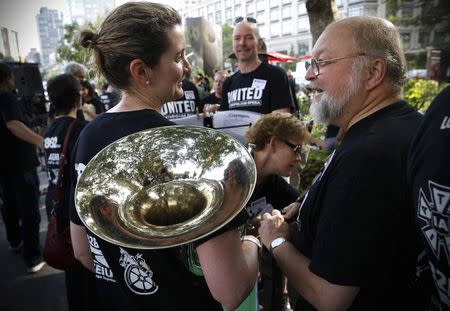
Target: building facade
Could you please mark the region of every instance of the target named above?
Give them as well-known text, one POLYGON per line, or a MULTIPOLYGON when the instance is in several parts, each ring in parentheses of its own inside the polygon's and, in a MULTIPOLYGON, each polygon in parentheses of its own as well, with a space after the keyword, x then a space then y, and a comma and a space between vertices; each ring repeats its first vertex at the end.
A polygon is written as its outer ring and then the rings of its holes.
POLYGON ((0 25, 0 32, 1 36, 0 39, 0 61, 20 61, 20 55, 18 41, 18 37, 19 35, 17 31, 12 30, 0 25))
MULTIPOLYGON (((182 11, 183 18, 192 17, 200 17, 202 16, 212 23, 220 25, 226 24, 233 25, 235 18, 240 16, 247 17, 252 17, 256 19, 260 30, 261 35, 265 41, 269 50, 298 55, 306 54, 312 49, 312 38, 309 30, 310 28, 308 15, 305 4, 305 0, 210 0, 185 7, 182 11)), ((336 0, 336 4, 338 9, 338 18, 359 15, 375 15, 382 14, 382 11, 378 12, 379 8, 379 0, 336 0)))
POLYGON ((49 9, 46 7, 40 7, 40 13, 36 15, 36 20, 38 27, 39 38, 41 50, 41 59, 43 67, 48 67, 56 62, 56 52, 58 45, 60 41, 63 37, 64 32, 63 23, 63 14, 56 10, 49 9))
POLYGON ((97 18, 105 16, 107 12, 115 8, 116 4, 116 0, 68 0, 69 12, 70 16, 69 17, 72 22, 76 22, 80 25, 82 25, 89 21, 95 21, 97 18))

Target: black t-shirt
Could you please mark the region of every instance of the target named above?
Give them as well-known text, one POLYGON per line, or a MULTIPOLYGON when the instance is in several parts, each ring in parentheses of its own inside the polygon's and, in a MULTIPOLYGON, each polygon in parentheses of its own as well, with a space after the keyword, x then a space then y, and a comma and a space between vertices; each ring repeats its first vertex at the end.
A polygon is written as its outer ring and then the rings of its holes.
MULTIPOLYGON (((266 203, 271 205, 275 209, 281 210, 285 207, 294 202, 299 195, 299 192, 281 177, 277 175, 269 175, 261 184, 257 184, 246 206, 229 224, 224 227, 229 228, 237 228, 251 220, 259 214, 265 206, 262 206, 266 203)), ((218 230, 217 236, 223 230, 218 230)))
POLYGON ((432 273, 443 310, 450 310, 450 233, 449 229, 450 209, 450 170, 449 166, 450 154, 450 87, 446 87, 435 99, 426 114, 423 122, 412 144, 408 159, 408 180, 411 186, 413 199, 416 209, 416 214, 419 230, 424 240, 432 273))
MULTIPOLYGON (((49 182, 46 197, 46 202, 49 204, 54 198, 54 192, 59 174, 60 156, 63 150, 64 140, 69 126, 75 119, 68 116, 55 119, 46 130, 44 137, 44 142, 45 158, 47 165, 47 170, 49 182)), ((81 131, 86 124, 85 121, 76 120, 69 138, 66 154, 66 163, 64 169, 63 178, 61 182, 61 188, 59 196, 59 201, 60 203, 57 212, 58 217, 61 221, 61 224, 65 226, 69 224, 69 209, 71 170, 70 168, 71 158, 71 154, 77 139, 81 131)))
MULTIPOLYGON (((135 249, 117 246, 105 241, 88 231, 88 237, 94 260, 98 291, 103 303, 111 310, 222 310, 220 304, 213 299, 203 277, 196 276, 187 269, 182 247, 177 247, 160 250, 149 250, 135 249)), ((154 110, 147 109, 137 111, 101 114, 86 126, 82 132, 75 148, 75 160, 74 167, 79 177, 89 161, 103 148, 122 137, 143 130, 156 127, 174 125, 154 110)), ((71 221, 77 224, 82 224, 76 211, 73 200, 73 192, 76 181, 75 177, 72 182, 71 221)))
POLYGON ((239 71, 226 79, 223 84, 222 96, 223 98, 221 110, 245 110, 252 111, 264 114, 270 113, 275 110, 283 108, 290 108, 294 105, 287 76, 283 69, 266 63, 261 63, 259 67, 252 72, 243 74, 239 71))
POLYGON ((0 128, 0 145, 2 152, 2 158, 0 168, 0 173, 9 174, 31 169, 39 165, 36 148, 34 145, 22 140, 14 135, 6 126, 7 122, 15 120, 23 122, 27 126, 29 125, 24 117, 24 111, 17 101, 15 96, 12 94, 2 92, 0 95, 0 111, 1 115, 0 128))
MULTIPOLYGON (((299 231, 293 234, 294 242, 299 251, 311 260, 309 267, 310 271, 333 284, 361 287, 349 310, 411 310, 413 300, 412 289, 415 278, 415 270, 418 251, 416 230, 413 210, 406 182, 406 161, 408 150, 414 134, 422 119, 421 115, 404 102, 398 102, 376 112, 353 125, 346 134, 340 146, 330 156, 322 170, 315 179, 311 188, 301 206, 298 221, 299 231)), ((295 310, 311 310, 315 308, 301 298, 296 306, 295 310)))
POLYGON ((222 103, 222 98, 218 98, 215 93, 211 93, 210 95, 206 97, 201 100, 201 108, 200 112, 204 111, 203 110, 203 107, 208 104, 213 105, 211 104, 216 104, 221 105, 222 103))
POLYGON ((174 101, 168 102, 163 105, 161 109, 161 114, 170 120, 175 119, 186 117, 197 114, 197 108, 201 113, 200 108, 200 99, 197 87, 193 83, 187 79, 182 80, 182 86, 184 94, 181 98, 174 101))
POLYGON ((281 177, 277 175, 271 175, 266 177, 262 184, 256 186, 254 191, 249 201, 249 204, 263 197, 266 197, 266 202, 271 204, 275 209, 281 210, 285 207, 294 202, 299 196, 299 192, 281 177))

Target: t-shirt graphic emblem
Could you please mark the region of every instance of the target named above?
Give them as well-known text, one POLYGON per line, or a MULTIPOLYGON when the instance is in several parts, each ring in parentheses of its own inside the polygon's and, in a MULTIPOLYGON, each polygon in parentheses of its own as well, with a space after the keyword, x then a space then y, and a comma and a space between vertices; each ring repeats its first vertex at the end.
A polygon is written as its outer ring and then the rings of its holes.
POLYGON ((432 251, 435 258, 430 258, 430 264, 433 276, 435 278, 441 300, 450 306, 450 294, 448 290, 450 281, 440 269, 440 267, 447 266, 450 262, 450 254, 449 250, 450 242, 450 234, 449 230, 450 222, 450 188, 439 184, 432 181, 428 181, 428 189, 420 189, 418 200, 418 211, 417 209, 418 218, 422 220, 421 229, 429 247, 432 251))
POLYGON ((137 254, 136 256, 132 256, 124 249, 120 248, 120 252, 121 254, 119 262, 121 266, 125 268, 124 273, 124 278, 125 282, 130 290, 135 293, 141 295, 149 295, 154 293, 158 290, 158 286, 156 284, 152 279, 153 273, 146 263, 141 254, 137 254))
POLYGON ((89 245, 90 243, 90 249, 93 256, 95 271, 96 278, 111 282, 115 282, 113 273, 106 260, 99 246, 95 237, 88 235, 89 245))

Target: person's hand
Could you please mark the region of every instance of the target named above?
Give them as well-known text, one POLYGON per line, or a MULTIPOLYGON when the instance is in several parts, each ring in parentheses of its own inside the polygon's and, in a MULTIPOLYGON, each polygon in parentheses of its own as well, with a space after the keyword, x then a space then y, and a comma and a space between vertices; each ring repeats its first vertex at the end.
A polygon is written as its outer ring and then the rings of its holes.
POLYGON ((206 104, 205 106, 204 104, 203 112, 208 114, 213 113, 214 113, 220 109, 220 105, 218 104, 206 104))
POLYGON ((284 215, 284 220, 288 223, 290 223, 295 220, 299 211, 300 202, 294 202, 289 205, 285 207, 282 211, 283 217, 284 215))
POLYGON ((267 249, 270 249, 270 244, 275 238, 282 237, 289 239, 289 226, 284 220, 283 216, 279 210, 274 209, 271 214, 267 213, 263 214, 262 218, 258 232, 259 232, 260 239, 261 241, 267 249))

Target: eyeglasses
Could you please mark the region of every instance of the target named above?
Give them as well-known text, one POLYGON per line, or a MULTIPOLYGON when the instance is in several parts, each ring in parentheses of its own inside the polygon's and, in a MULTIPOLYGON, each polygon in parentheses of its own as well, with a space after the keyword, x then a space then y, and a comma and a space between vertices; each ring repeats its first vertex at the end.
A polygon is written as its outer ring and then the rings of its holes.
POLYGON ((293 152, 296 156, 301 156, 302 151, 302 147, 301 145, 297 145, 293 144, 286 140, 282 140, 293 152))
POLYGON ((311 58, 310 60, 305 61, 305 69, 307 70, 311 67, 315 76, 317 77, 320 73, 319 65, 320 66, 324 66, 328 64, 330 64, 343 59, 368 55, 365 53, 357 53, 341 57, 324 60, 316 60, 315 58, 311 58))
POLYGON ((254 23, 256 24, 257 22, 255 18, 251 17, 245 17, 247 18, 241 17, 236 17, 234 23, 235 25, 241 22, 245 19, 247 22, 254 23))

